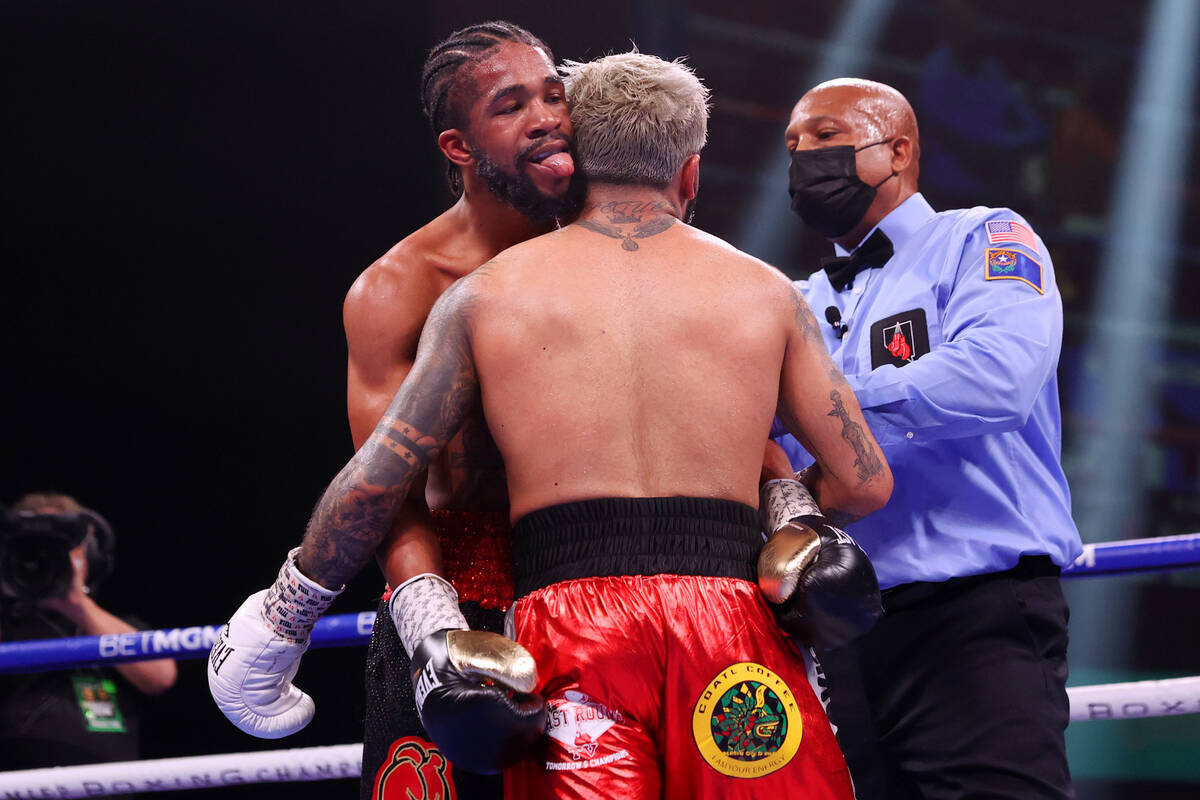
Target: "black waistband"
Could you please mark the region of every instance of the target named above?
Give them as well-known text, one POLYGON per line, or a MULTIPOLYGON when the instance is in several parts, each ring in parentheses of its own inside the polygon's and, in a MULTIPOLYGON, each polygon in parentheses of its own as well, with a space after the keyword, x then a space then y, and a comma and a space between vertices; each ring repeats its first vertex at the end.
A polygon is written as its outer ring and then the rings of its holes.
POLYGON ((1043 577, 1057 577, 1061 575, 1061 570, 1048 555, 1021 556, 1015 567, 1005 571, 955 578, 939 582, 915 582, 897 585, 882 592, 883 605, 886 611, 895 611, 934 601, 952 599, 956 594, 980 583, 1003 578, 1028 579, 1043 577))
POLYGON ((712 498, 664 497, 656 498, 599 498, 549 507, 526 515, 514 525, 516 594, 517 598, 554 583, 586 577, 669 574, 756 579, 756 561, 763 542, 756 510, 738 502, 712 498))

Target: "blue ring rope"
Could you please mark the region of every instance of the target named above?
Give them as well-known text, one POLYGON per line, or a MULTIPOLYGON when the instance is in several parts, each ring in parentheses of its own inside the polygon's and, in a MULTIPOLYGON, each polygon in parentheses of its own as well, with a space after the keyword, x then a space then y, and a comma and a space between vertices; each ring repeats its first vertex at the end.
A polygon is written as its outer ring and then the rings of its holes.
MULTIPOLYGON (((0 674, 41 672, 77 666, 100 665, 167 657, 179 660, 206 657, 224 624, 134 632, 130 633, 0 643, 0 674)), ((327 616, 318 621, 311 635, 310 649, 367 644, 376 615, 374 611, 327 616)))
POLYGON ((1090 544, 1085 545, 1083 554, 1063 570, 1063 577, 1084 577, 1187 568, 1200 566, 1200 532, 1182 535, 1090 544))
MULTIPOLYGON (((220 624, 119 634, 0 643, 0 674, 40 672, 77 666, 108 664, 165 657, 181 660, 206 657, 219 632, 220 624)), ((1083 554, 1063 571, 1063 577, 1071 578, 1177 569, 1200 566, 1200 532, 1185 535, 1084 545, 1083 554)), ((363 645, 369 642, 375 611, 328 616, 318 621, 311 635, 311 648, 363 645)))

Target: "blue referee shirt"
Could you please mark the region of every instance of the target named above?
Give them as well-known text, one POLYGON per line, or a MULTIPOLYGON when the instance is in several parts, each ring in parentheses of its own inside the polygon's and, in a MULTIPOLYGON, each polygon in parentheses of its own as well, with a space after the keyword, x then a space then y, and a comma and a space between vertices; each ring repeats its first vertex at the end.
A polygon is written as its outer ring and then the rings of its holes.
MULTIPOLYGON (((937 212, 917 193, 893 210, 878 226, 892 241, 895 253, 885 266, 860 272, 843 292, 835 292, 823 270, 797 284, 820 321, 833 306, 848 329, 841 339, 827 322, 819 323, 831 355, 849 381, 895 476, 895 489, 887 507, 854 524, 850 531, 871 557, 883 588, 915 581, 934 581, 1012 569, 1023 554, 1046 554, 1062 567, 1082 552, 1080 538, 1070 513, 1069 489, 1061 466, 1061 421, 1056 376, 1062 333, 1062 306, 1047 250, 1025 220, 1008 209, 977 208, 937 212)), ((777 439, 798 469, 814 460, 789 434, 777 439)))

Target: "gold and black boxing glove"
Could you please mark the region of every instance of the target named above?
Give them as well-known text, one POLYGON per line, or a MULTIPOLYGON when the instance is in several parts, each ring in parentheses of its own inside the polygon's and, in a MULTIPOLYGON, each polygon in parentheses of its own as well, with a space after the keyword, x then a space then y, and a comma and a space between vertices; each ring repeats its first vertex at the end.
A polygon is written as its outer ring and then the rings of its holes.
POLYGON ((758 582, 782 630, 805 643, 828 649, 843 647, 869 631, 882 615, 881 595, 876 574, 866 554, 848 534, 830 524, 820 511, 808 488, 796 480, 778 479, 765 482, 760 491, 760 516, 769 537, 758 558, 758 582))
POLYGON ((469 630, 458 606, 457 594, 449 583, 434 574, 423 574, 405 582, 394 591, 388 605, 402 642, 411 656, 413 685, 418 714, 430 738, 456 768, 481 774, 495 774, 529 755, 546 728, 546 701, 535 691, 538 685, 536 664, 527 650, 515 641, 495 633, 469 630))

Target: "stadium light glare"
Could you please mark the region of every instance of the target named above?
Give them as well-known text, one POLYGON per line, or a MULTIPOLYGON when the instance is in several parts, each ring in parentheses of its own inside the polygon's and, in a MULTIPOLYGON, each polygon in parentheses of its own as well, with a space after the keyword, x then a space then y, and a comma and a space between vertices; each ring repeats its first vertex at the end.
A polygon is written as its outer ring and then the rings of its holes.
POLYGON ((1169 307, 1182 206, 1174 190, 1186 173, 1200 38, 1200 4, 1190 0, 1156 0, 1148 11, 1144 38, 1119 159, 1108 219, 1108 234, 1097 271, 1098 291, 1092 313, 1093 334, 1084 346, 1080 384, 1073 393, 1075 414, 1097 428, 1093 432, 1075 437, 1065 462, 1088 477, 1073 484, 1075 520, 1087 541, 1108 541, 1126 537, 1125 520, 1141 513, 1143 498, 1142 444, 1144 431, 1152 424, 1157 390, 1147 366, 1161 362, 1161 323, 1169 307))

